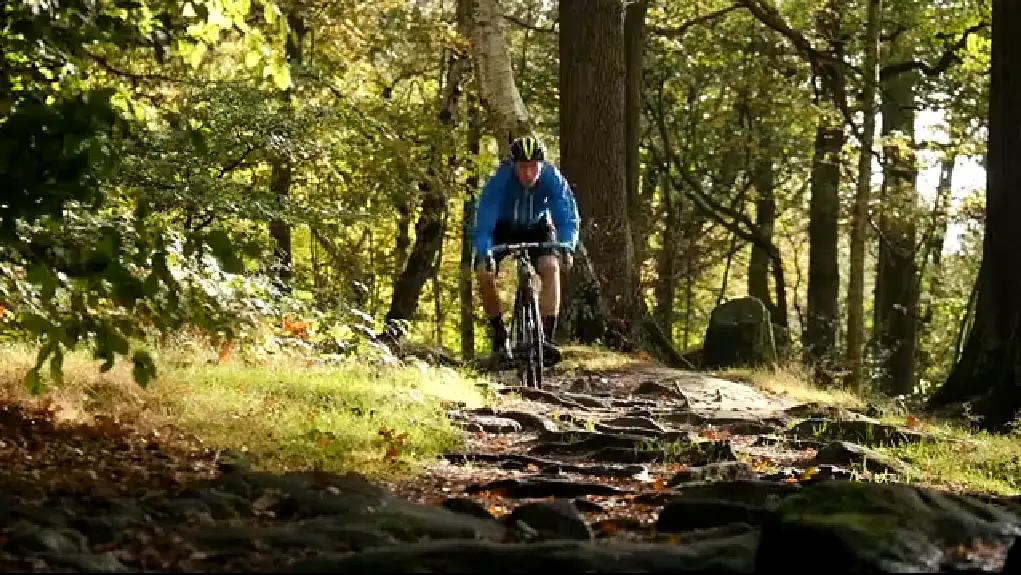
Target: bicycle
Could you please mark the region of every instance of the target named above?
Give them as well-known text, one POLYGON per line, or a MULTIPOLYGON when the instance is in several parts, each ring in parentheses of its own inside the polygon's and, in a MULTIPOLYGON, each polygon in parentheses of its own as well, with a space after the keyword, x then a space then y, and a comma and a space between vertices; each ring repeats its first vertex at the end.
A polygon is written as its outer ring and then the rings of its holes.
POLYGON ((538 276, 527 251, 532 249, 564 248, 564 244, 557 242, 520 242, 508 244, 499 244, 492 247, 493 256, 508 251, 516 262, 518 284, 515 294, 513 317, 510 334, 513 357, 517 362, 522 385, 542 389, 543 347, 545 340, 538 302, 538 295, 533 283, 538 276))

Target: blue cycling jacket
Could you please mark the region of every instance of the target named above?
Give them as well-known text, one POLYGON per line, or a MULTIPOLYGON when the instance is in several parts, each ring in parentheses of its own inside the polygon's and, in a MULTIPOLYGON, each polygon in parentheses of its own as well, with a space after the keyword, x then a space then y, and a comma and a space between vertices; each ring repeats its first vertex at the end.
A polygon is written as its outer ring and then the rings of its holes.
POLYGON ((574 196, 567 181, 553 164, 544 161, 537 184, 532 189, 525 189, 516 176, 512 162, 508 160, 501 164, 485 186, 476 204, 473 240, 474 249, 480 257, 484 257, 493 246, 493 231, 498 220, 518 227, 534 226, 547 217, 551 220, 556 230, 557 241, 566 244, 573 252, 578 240, 579 216, 574 196))

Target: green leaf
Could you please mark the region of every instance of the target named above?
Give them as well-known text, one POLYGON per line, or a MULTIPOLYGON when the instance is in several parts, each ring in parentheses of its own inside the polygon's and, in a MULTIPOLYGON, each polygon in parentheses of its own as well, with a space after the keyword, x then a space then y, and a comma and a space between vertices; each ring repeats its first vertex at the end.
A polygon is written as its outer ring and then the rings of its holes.
POLYGON ((30 393, 34 395, 40 394, 43 390, 41 375, 38 369, 32 369, 26 374, 25 383, 30 393))
POLYGON ((284 90, 291 86, 290 70, 286 64, 273 65, 272 72, 272 77, 274 85, 277 89, 284 90))
POLYGON ((208 49, 205 43, 200 41, 193 46, 188 58, 189 63, 195 70, 201 65, 203 57, 204 57, 208 49))
POLYGON ((267 24, 273 24, 276 20, 279 14, 280 14, 279 9, 273 2, 267 2, 264 6, 264 17, 267 24))

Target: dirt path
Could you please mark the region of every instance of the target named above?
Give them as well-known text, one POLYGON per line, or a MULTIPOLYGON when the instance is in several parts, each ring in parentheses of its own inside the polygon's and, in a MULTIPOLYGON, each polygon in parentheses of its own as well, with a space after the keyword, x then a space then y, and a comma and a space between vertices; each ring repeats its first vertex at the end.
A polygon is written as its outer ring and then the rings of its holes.
MULTIPOLYGON (((450 417, 467 431, 465 450, 449 454, 413 484, 393 487, 410 499, 484 517, 492 517, 528 531, 535 540, 592 540, 606 544, 633 542, 687 546, 696 556, 730 550, 697 568, 743 571, 767 570, 771 560, 782 561, 790 544, 779 545, 772 556, 758 550, 762 526, 782 499, 823 482, 846 487, 854 480, 882 489, 876 478, 895 479, 910 466, 874 452, 866 445, 927 440, 925 434, 889 425, 844 409, 802 404, 766 395, 748 385, 693 372, 642 364, 594 375, 553 377, 541 391, 496 385, 500 398, 492 408, 450 411, 450 417)), ((999 569, 1009 547, 1003 542, 981 548, 982 552, 925 559, 927 567, 999 569)), ((883 563, 862 563, 891 570, 919 568, 920 548, 883 563)), ((951 504, 936 513, 963 518, 951 504)), ((918 512, 893 506, 891 514, 918 512)))
POLYGON ((983 500, 888 483, 839 480, 870 477, 871 472, 903 472, 907 463, 882 459, 859 443, 927 440, 924 434, 888 426, 853 413, 813 406, 790 406, 744 385, 691 373, 644 366, 622 372, 556 379, 542 393, 503 389, 493 409, 450 413, 467 431, 466 449, 448 455, 411 484, 379 485, 354 474, 300 473, 274 475, 225 464, 196 445, 109 425, 101 428, 54 428, 46 413, 0 409, 0 455, 7 470, 0 494, 0 569, 11 571, 475 572, 516 573, 549 570, 568 572, 731 573, 774 572, 791 567, 792 557, 822 556, 828 571, 932 572, 962 569, 1011 572, 1021 550, 1013 541, 1021 532, 1017 503, 1009 498, 983 500))

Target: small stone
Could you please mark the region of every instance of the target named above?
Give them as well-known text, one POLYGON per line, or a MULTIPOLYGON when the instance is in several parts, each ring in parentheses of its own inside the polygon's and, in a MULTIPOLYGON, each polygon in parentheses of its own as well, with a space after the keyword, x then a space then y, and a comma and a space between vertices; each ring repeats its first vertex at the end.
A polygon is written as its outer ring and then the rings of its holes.
POLYGON ((719 481, 752 480, 758 476, 748 463, 737 461, 714 462, 700 467, 690 467, 675 474, 667 483, 667 487, 673 487, 683 483, 698 481, 719 481))
POLYGON ((524 523, 537 532, 541 538, 547 540, 564 539, 587 540, 592 538, 592 533, 587 525, 581 517, 577 509, 571 502, 564 500, 558 500, 551 503, 532 503, 519 506, 508 516, 507 521, 510 526, 519 521, 524 523))

